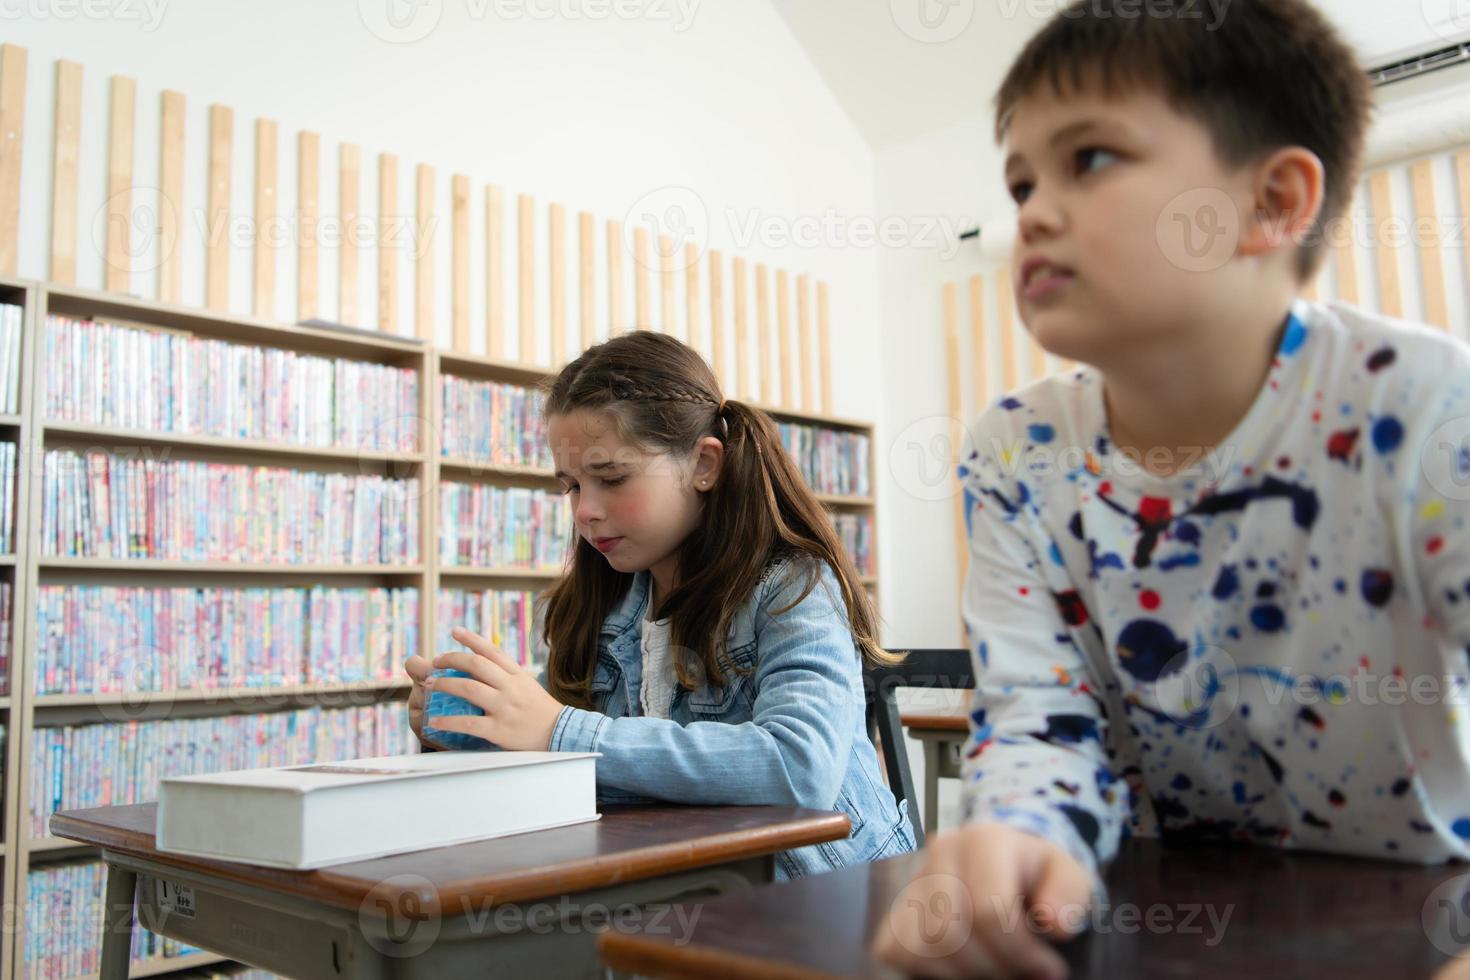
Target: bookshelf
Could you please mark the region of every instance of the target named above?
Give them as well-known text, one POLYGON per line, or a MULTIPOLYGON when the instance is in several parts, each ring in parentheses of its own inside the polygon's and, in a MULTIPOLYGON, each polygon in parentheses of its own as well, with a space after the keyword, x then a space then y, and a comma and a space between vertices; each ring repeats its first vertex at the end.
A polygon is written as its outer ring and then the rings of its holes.
MULTIPOLYGON (((440 384, 445 375, 532 388, 551 377, 547 367, 440 350, 378 331, 340 331, 286 324, 32 281, 0 279, 0 300, 23 307, 20 413, 0 416, 0 438, 14 439, 20 448, 16 496, 16 552, 0 556, 0 581, 12 584, 14 636, 6 696, 0 697, 0 720, 5 724, 4 838, 0 845, 4 902, 17 911, 15 925, 0 934, 0 980, 24 977, 27 928, 27 884, 30 871, 96 853, 59 838, 30 836, 30 760, 39 733, 56 726, 156 719, 204 719, 278 709, 400 703, 409 693, 405 680, 323 681, 272 686, 64 694, 37 691, 39 596, 47 585, 187 587, 333 587, 412 588, 418 590, 417 646, 422 653, 437 648, 439 589, 540 591, 557 578, 556 568, 460 566, 440 558, 440 481, 540 490, 559 489, 550 468, 443 457, 440 384), (129 450, 163 459, 417 480, 418 560, 383 564, 246 562, 152 558, 66 557, 41 553, 43 459, 48 449, 129 450), (360 450, 56 421, 46 417, 44 330, 52 314, 411 370, 418 378, 413 451, 360 450)), ((778 420, 869 436, 867 486, 877 485, 870 423, 772 406, 760 406, 778 420)), ((226 961, 207 953, 133 964, 133 977, 161 975, 226 961)), ((876 497, 824 494, 819 498, 832 513, 876 516, 876 497)), ((876 555, 863 584, 877 591, 876 555)))

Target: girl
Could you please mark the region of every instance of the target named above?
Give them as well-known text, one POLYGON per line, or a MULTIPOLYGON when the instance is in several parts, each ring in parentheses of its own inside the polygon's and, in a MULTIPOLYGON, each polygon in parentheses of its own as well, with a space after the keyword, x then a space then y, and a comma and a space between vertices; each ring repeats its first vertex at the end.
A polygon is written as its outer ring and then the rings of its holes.
POLYGON ((796 877, 913 850, 912 825, 881 778, 873 745, 866 736, 862 664, 894 661, 875 641, 875 611, 826 515, 782 447, 778 432, 766 414, 721 396, 716 378, 698 353, 669 336, 639 330, 596 345, 563 369, 550 387, 546 412, 557 476, 572 499, 577 537, 565 575, 544 599, 545 669, 538 680, 473 632, 454 630, 454 638, 474 651, 411 658, 410 724, 429 749, 435 733, 477 736, 508 750, 598 751, 597 782, 601 801, 789 805, 836 810, 850 818, 849 838, 778 854, 777 877, 796 877), (484 714, 444 715, 456 697, 484 714))

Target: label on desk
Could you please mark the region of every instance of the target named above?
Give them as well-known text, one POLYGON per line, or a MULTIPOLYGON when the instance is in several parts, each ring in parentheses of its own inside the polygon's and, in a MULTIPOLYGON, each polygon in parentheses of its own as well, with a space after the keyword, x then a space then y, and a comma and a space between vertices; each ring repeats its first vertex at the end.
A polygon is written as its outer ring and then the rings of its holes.
POLYGON ((192 887, 184 886, 162 879, 155 879, 155 891, 157 902, 160 908, 191 919, 196 915, 195 893, 192 887))

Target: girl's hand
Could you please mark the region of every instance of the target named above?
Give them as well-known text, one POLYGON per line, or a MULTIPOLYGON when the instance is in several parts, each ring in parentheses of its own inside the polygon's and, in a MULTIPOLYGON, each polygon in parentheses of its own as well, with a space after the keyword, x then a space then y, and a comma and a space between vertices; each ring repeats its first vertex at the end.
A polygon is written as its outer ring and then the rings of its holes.
POLYGON ((424 712, 428 698, 426 683, 433 668, 428 658, 415 655, 407 661, 405 668, 413 683, 408 702, 410 726, 413 732, 424 746, 437 749, 444 748, 423 736, 424 712))
POLYGON ((433 668, 454 668, 475 678, 430 677, 427 688, 461 698, 486 712, 483 716, 461 715, 430 717, 428 722, 439 731, 464 733, 482 738, 508 750, 546 750, 558 717, 564 707, 543 688, 532 673, 527 672, 482 636, 458 627, 452 631, 453 638, 474 652, 443 652, 433 660, 433 668))

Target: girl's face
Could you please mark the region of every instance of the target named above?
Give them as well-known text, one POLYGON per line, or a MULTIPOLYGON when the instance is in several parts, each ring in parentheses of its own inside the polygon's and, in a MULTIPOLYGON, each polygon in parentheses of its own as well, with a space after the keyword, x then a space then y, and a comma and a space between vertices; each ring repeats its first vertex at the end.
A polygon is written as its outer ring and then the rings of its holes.
POLYGON ((652 451, 624 441, 613 419, 605 413, 579 409, 549 418, 548 429, 557 476, 571 500, 576 530, 620 572, 653 571, 662 589, 672 588, 678 549, 699 524, 703 493, 714 487, 724 450, 718 439, 705 438, 688 460, 652 451))

